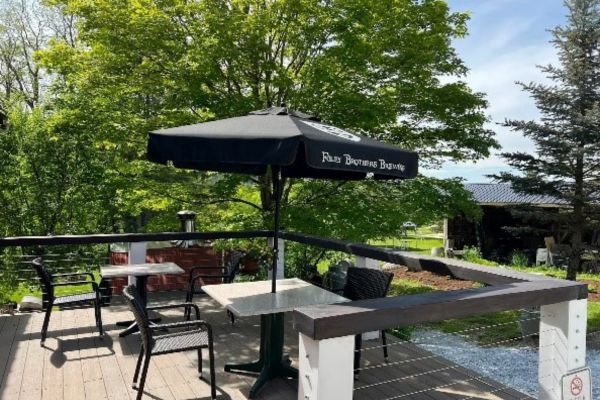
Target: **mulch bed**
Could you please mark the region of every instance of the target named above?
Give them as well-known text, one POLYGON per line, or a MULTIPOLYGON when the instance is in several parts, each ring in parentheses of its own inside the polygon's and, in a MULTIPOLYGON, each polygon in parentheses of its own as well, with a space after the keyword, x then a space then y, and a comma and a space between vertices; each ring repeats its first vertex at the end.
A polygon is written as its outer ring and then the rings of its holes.
POLYGON ((408 279, 413 281, 417 281, 422 284, 434 287, 439 290, 448 291, 474 288, 475 282, 456 279, 450 276, 446 276, 438 275, 428 271, 420 271, 416 272, 408 270, 408 268, 401 266, 397 266, 397 268, 391 271, 394 275, 395 278, 404 279, 408 279))
MULTIPOLYGON (((476 287, 476 282, 461 280, 448 276, 444 276, 435 274, 428 271, 422 271, 414 272, 403 266, 397 266, 389 272, 392 272, 396 278, 417 281, 423 284, 437 288, 439 290, 447 291, 465 289, 476 287)), ((578 282, 586 283, 595 292, 588 292, 588 300, 591 301, 600 302, 600 286, 597 281, 585 280, 578 280, 578 282)))

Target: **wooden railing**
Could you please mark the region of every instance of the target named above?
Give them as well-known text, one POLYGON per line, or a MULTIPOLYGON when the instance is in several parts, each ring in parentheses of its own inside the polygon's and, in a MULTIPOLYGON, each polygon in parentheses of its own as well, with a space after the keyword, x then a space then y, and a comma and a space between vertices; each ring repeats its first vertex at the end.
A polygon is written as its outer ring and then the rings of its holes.
POLYGON ((294 311, 294 324, 299 331, 300 349, 299 400, 318 400, 322 399, 351 400, 354 381, 354 372, 352 362, 354 351, 354 335, 367 332, 509 310, 540 306, 539 353, 539 399, 558 400, 562 398, 561 385, 562 375, 585 367, 587 311, 587 284, 556 279, 494 267, 483 266, 458 260, 426 256, 308 235, 286 232, 281 237, 297 242, 343 252, 357 256, 404 265, 416 270, 425 270, 461 279, 484 283, 489 286, 480 288, 357 301, 341 304, 304 307, 294 311))
MULTIPOLYGON (((560 400, 560 377, 585 365, 587 309, 587 288, 585 284, 555 279, 494 267, 488 267, 453 259, 424 256, 413 253, 396 251, 369 245, 291 232, 281 232, 278 271, 284 271, 284 240, 347 253, 357 257, 357 264, 367 265, 369 260, 379 260, 407 266, 414 270, 425 270, 485 284, 482 288, 359 301, 335 305, 323 305, 296 309, 293 314, 294 324, 299 331, 300 349, 299 400, 318 400, 325 399, 348 400, 352 399, 353 373, 354 335, 361 333, 416 324, 535 306, 541 306, 540 343, 540 371, 546 371, 539 377, 540 399, 560 400)), ((242 232, 142 233, 33 237, 14 237, 0 238, 0 248, 18 246, 26 247, 64 245, 83 245, 126 242, 140 244, 151 241, 188 240, 204 240, 273 237, 273 231, 240 231, 242 232)))

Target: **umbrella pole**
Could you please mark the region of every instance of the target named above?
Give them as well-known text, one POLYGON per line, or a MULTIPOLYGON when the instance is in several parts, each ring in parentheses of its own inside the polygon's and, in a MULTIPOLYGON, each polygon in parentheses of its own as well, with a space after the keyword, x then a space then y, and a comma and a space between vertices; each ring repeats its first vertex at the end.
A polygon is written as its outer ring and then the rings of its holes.
POLYGON ((273 171, 274 190, 275 204, 274 227, 274 239, 273 248, 274 252, 273 256, 272 273, 272 293, 276 293, 277 267, 279 256, 279 245, 280 211, 282 191, 281 185, 282 185, 281 167, 277 166, 273 171))

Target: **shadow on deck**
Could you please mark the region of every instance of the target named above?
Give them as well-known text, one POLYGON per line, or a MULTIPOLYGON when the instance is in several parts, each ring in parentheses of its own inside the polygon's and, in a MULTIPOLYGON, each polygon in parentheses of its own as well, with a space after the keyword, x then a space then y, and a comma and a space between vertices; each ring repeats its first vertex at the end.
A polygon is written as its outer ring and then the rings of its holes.
MULTIPOLYGON (((107 333, 104 338, 99 337, 93 323, 93 312, 90 308, 53 313, 45 349, 39 346, 39 335, 43 314, 37 313, 0 317, 0 399, 52 400, 57 399, 134 399, 137 392, 130 388, 139 346, 139 339, 135 334, 123 339, 118 337, 119 329, 115 322, 132 318, 125 305, 117 299, 112 306, 103 309, 103 318, 107 333)), ((529 399, 530 397, 461 367, 410 344, 403 343, 391 346, 389 362, 385 367, 381 349, 366 351, 363 356, 363 370, 355 384, 355 399, 389 400, 394 399, 529 399)), ((258 318, 237 319, 235 325, 231 325, 224 310, 208 298, 200 298, 198 303, 202 311, 202 317, 212 324, 215 337, 215 353, 219 399, 244 400, 256 377, 223 372, 224 363, 232 361, 252 361, 258 354, 260 324, 258 318)), ((144 399, 210 399, 209 385, 198 379, 196 353, 190 352, 152 357, 144 399)), ((297 396, 297 380, 274 379, 259 394, 259 399, 278 400, 295 400, 297 396)), ((286 349, 296 365, 298 355, 298 336, 288 319, 286 326, 286 349)), ((150 294, 150 302, 179 302, 185 297, 181 292, 150 294)), ((166 321, 182 318, 179 310, 170 310, 162 314, 166 321)))

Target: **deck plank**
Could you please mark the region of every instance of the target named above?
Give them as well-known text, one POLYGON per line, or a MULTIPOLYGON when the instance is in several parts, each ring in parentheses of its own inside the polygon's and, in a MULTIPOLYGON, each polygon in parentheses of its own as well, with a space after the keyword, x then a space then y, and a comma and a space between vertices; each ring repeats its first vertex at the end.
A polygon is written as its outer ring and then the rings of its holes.
POLYGON ((14 358, 15 353, 18 342, 16 339, 16 335, 19 324, 24 322, 22 321, 28 317, 19 315, 11 317, 6 316, 0 317, 3 321, 3 329, 0 333, 0 396, 5 385, 5 377, 9 372, 10 368, 12 368, 14 363, 10 358, 14 358))
POLYGON ((8 364, 3 379, 1 391, 2 397, 7 399, 18 398, 21 390, 21 384, 23 376, 25 372, 25 362, 30 341, 23 332, 25 331, 26 327, 30 320, 30 315, 23 315, 18 317, 19 319, 15 325, 14 338, 9 357, 8 358, 8 364))
POLYGON ((56 335, 52 335, 46 340, 42 362, 43 364, 41 387, 42 393, 42 397, 46 400, 62 400, 64 396, 64 385, 56 383, 63 383, 64 379, 64 356, 63 341, 68 339, 70 336, 67 332, 70 327, 68 319, 71 313, 56 312, 54 316, 51 327, 56 331, 56 335), (63 333, 63 320, 64 318, 65 329, 63 333))
POLYGON ((85 384, 83 372, 82 355, 80 348, 80 340, 84 338, 86 334, 87 317, 84 310, 77 310, 67 313, 63 317, 63 331, 67 330, 71 333, 63 342, 64 361, 65 359, 63 378, 63 384, 64 400, 85 399, 85 384))
MULTIPOLYGON (((41 385, 43 376, 43 369, 46 349, 40 345, 38 333, 41 325, 38 320, 32 318, 25 328, 24 335, 27 339, 28 344, 23 376, 21 381, 20 398, 27 399, 35 399, 40 398, 42 389, 41 385)), ((56 330, 56 326, 60 324, 59 318, 56 316, 49 329, 56 330)))

